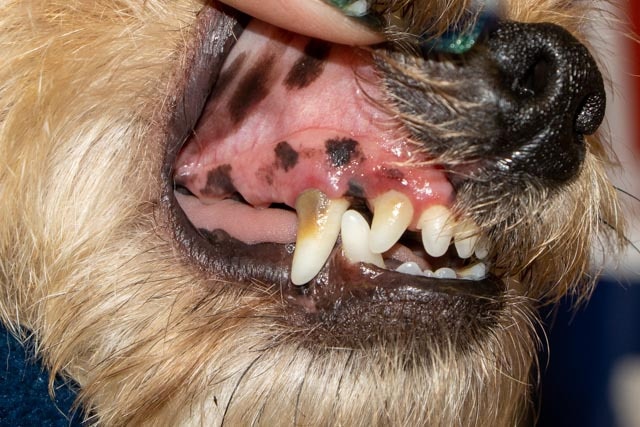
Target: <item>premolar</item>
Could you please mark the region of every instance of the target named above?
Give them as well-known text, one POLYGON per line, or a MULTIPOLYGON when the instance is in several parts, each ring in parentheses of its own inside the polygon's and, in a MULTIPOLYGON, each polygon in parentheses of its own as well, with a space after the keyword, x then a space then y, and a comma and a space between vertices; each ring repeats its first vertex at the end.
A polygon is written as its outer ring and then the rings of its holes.
POLYGON ((477 280, 484 279, 487 273, 486 269, 486 265, 483 263, 478 263, 457 271, 459 277, 464 279, 473 280, 477 280))
POLYGON ((476 245, 474 253, 476 257, 476 258, 481 259, 481 260, 486 258, 489 254, 489 245, 485 237, 480 237, 476 245))
POLYGON ((471 220, 465 220, 457 224, 455 228, 456 234, 455 233, 454 243, 457 251, 460 258, 466 259, 472 256, 477 245, 479 232, 479 228, 471 220))
POLYGON ((440 205, 436 205, 429 208, 422 213, 418 222, 418 228, 422 230, 422 239, 425 251, 430 255, 434 257, 439 257, 445 254, 447 251, 453 236, 454 226, 453 218, 451 212, 447 207, 440 205))

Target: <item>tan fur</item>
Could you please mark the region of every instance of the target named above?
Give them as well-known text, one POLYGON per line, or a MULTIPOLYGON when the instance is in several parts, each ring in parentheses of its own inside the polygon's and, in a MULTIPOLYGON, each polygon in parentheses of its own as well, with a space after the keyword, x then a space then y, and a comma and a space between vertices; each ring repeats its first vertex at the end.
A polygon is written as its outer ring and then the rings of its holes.
MULTIPOLYGON (((0 192, 0 310, 2 321, 18 336, 31 339, 53 378, 58 373, 76 381, 80 387, 79 401, 92 421, 104 425, 253 425, 514 425, 528 415, 536 347, 534 308, 545 298, 556 300, 569 291, 580 297, 590 292, 584 281, 590 249, 609 227, 621 234, 615 196, 605 177, 605 151, 592 139, 583 173, 571 187, 551 196, 538 221, 513 226, 512 239, 498 246, 515 256, 504 262, 509 271, 519 272, 505 308, 490 335, 473 342, 473 350, 459 355, 454 348, 434 347, 432 358, 413 358, 408 366, 402 350, 389 343, 376 349, 321 349, 302 347, 281 317, 280 301, 267 286, 250 289, 218 284, 187 260, 174 243, 161 202, 160 171, 164 150, 155 134, 187 54, 185 47, 202 2, 187 0, 75 0, 69 1, 1 0, 0 5, 0 192), (579 215, 567 217, 577 207, 579 215)), ((507 17, 525 22, 552 21, 580 35, 586 12, 570 0, 510 0, 504 9, 507 17)), ((454 15, 462 1, 434 1, 436 9, 454 15)))

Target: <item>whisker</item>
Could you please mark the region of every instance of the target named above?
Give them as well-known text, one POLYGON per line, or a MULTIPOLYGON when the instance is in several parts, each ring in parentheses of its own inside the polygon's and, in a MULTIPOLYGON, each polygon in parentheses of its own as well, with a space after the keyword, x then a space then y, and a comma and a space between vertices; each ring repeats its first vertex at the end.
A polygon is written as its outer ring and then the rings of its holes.
POLYGON ((625 195, 633 200, 637 202, 640 202, 640 197, 639 197, 620 187, 613 185, 615 186, 613 186, 615 190, 625 195))

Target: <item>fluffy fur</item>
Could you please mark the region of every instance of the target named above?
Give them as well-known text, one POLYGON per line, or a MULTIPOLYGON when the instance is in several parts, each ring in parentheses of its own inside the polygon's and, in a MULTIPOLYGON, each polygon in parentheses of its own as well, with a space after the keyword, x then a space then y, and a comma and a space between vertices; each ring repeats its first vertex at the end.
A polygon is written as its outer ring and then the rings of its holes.
MULTIPOLYGON (((1 0, 0 5, 0 153, 0 316, 16 335, 30 340, 50 373, 75 380, 81 389, 77 400, 91 421, 103 425, 250 425, 514 425, 528 417, 536 353, 535 309, 543 302, 557 300, 570 291, 579 298, 589 295, 592 279, 587 279, 590 249, 600 240, 623 235, 616 197, 605 176, 606 151, 595 138, 589 140, 587 158, 579 177, 559 192, 540 191, 510 199, 487 199, 475 215, 490 229, 500 251, 514 255, 502 262, 514 282, 490 332, 471 341, 468 351, 445 345, 434 345, 428 358, 389 342, 362 348, 331 348, 301 344, 304 331, 295 330, 284 320, 277 292, 266 285, 251 287, 217 282, 194 263, 175 244, 162 192, 161 171, 165 155, 161 126, 184 64, 198 11, 212 6, 196 0, 86 0, 63 1, 1 0), (537 215, 523 214, 535 206, 537 215)), ((582 40, 588 2, 564 0, 506 0, 503 11, 508 19, 527 22, 553 22, 566 28, 582 40)), ((431 1, 428 9, 443 24, 455 18, 467 1, 431 1)))

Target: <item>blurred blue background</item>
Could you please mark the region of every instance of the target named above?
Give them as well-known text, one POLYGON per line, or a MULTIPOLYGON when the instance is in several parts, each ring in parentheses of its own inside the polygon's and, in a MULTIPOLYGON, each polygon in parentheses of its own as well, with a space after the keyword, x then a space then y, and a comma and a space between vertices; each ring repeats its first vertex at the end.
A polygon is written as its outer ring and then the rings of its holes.
MULTIPOLYGON (((623 414, 615 411, 616 401, 616 390, 615 371, 625 366, 623 362, 640 360, 640 283, 632 284, 615 280, 605 280, 600 283, 588 304, 577 311, 566 301, 555 314, 555 318, 549 317, 549 353, 541 354, 542 384, 540 393, 541 407, 539 425, 551 427, 584 427, 635 426, 621 423, 623 414)), ((640 395, 625 397, 637 401, 636 410, 640 410, 640 395)), ((636 389, 640 390, 640 383, 636 383, 636 389)))

